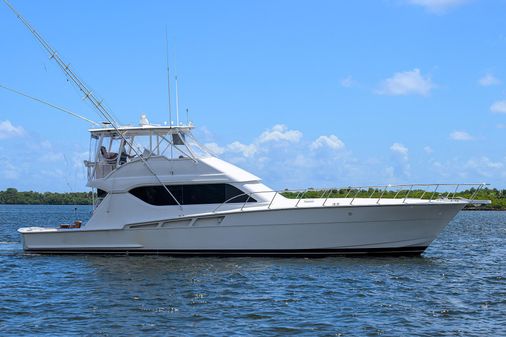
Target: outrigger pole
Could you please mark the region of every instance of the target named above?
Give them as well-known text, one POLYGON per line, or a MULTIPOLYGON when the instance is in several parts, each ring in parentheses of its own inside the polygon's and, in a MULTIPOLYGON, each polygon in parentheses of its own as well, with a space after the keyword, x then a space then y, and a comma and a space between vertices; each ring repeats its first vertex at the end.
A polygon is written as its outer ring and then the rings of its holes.
POLYGON ((106 120, 117 125, 118 123, 103 104, 103 100, 98 99, 90 89, 85 84, 73 71, 70 67, 70 64, 66 64, 60 57, 58 54, 31 25, 7 0, 3 0, 6 4, 30 31, 43 47, 50 55, 50 59, 54 59, 58 65, 66 75, 78 88, 83 94, 83 98, 89 101, 99 112, 106 120))
POLYGON ((49 106, 53 108, 64 112, 72 116, 83 120, 92 124, 96 126, 100 126, 100 124, 99 123, 80 115, 69 110, 58 106, 38 98, 29 95, 21 92, 17 90, 7 87, 1 84, 0 83, 0 88, 1 88, 14 93, 25 97, 38 102, 49 106))
POLYGON ((102 103, 103 101, 98 99, 93 93, 75 73, 71 70, 70 65, 65 63, 59 56, 57 53, 31 25, 7 0, 3 0, 5 3, 31 32, 43 47, 50 55, 50 59, 54 59, 58 65, 67 76, 79 89, 84 95, 83 99, 87 99, 110 124, 125 143, 127 143, 144 164, 148 170, 164 188, 179 206, 181 210, 183 210, 182 205, 162 181, 143 157, 137 150, 134 145, 123 134, 119 129, 119 125, 102 103))

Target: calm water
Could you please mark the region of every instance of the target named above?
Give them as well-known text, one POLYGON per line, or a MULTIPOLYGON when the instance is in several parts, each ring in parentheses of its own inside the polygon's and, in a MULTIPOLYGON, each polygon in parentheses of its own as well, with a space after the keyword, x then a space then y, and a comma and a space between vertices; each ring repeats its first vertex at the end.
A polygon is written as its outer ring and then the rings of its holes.
MULTIPOLYGON (((45 256, 23 254, 16 229, 28 225, 46 226, 71 221, 74 217, 74 206, 10 206, 0 205, 0 335, 140 335, 256 335, 260 336, 291 335, 331 336, 336 335, 435 335, 462 336, 506 335, 506 212, 468 212, 459 214, 422 257, 381 257, 363 258, 337 257, 318 259, 284 258, 175 258, 163 256, 45 256)), ((85 220, 89 215, 89 207, 78 207, 79 216, 85 220)))

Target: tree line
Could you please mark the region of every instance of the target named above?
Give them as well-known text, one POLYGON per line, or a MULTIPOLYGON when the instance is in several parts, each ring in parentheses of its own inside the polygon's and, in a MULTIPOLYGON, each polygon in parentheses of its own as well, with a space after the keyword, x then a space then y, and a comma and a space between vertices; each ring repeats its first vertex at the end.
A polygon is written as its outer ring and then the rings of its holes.
POLYGON ((42 192, 27 191, 21 192, 14 188, 8 188, 4 191, 0 191, 0 204, 26 204, 65 205, 85 205, 92 204, 92 192, 74 192, 68 193, 42 192))

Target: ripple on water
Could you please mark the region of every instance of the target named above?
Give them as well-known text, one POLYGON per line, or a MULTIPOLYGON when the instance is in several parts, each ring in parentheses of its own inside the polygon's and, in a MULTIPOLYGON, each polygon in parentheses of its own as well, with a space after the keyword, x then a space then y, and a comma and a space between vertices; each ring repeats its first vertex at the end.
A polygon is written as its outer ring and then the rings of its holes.
POLYGON ((336 335, 463 335, 467 336, 506 335, 506 265, 503 260, 506 249, 506 212, 468 212, 459 214, 422 257, 336 257, 317 259, 280 258, 177 258, 162 256, 48 256, 23 253, 16 229, 29 223, 40 226, 69 221, 73 215, 73 206, 0 206, 0 332, 2 336, 33 335, 129 335, 142 333, 148 335, 336 335))

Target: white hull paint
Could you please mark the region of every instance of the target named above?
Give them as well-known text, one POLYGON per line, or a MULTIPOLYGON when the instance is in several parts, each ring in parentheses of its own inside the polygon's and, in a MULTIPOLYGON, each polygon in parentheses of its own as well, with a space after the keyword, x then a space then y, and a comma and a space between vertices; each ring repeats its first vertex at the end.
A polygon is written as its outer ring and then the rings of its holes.
POLYGON ((24 249, 29 252, 50 253, 147 253, 179 255, 293 255, 321 255, 355 253, 421 253, 436 238, 439 233, 467 203, 448 203, 351 206, 297 208, 227 212, 171 220, 153 223, 129 224, 121 229, 90 230, 84 229, 54 229, 45 231, 38 228, 21 230, 24 241, 24 249))

